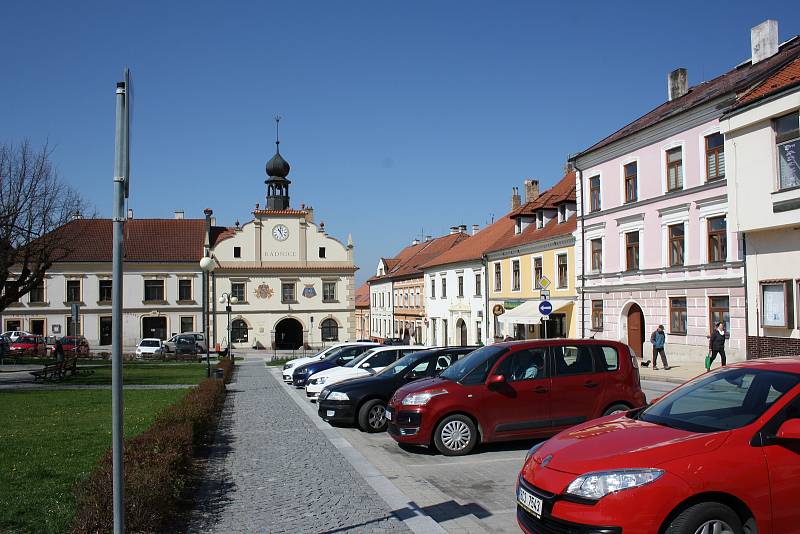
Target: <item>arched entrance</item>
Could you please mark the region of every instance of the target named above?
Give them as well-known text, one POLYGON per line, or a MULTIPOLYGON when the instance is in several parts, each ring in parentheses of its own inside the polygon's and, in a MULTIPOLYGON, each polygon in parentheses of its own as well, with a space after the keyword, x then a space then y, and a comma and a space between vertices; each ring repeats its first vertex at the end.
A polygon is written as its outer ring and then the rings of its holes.
POLYGON ((292 350, 297 349, 303 346, 303 328, 301 323, 297 320, 293 318, 286 318, 278 322, 275 328, 275 348, 281 350, 292 350))
POLYGON ((458 319, 456 326, 459 335, 458 340, 460 346, 467 346, 467 327, 465 321, 462 319, 458 319))
POLYGON ((247 323, 241 319, 237 319, 231 322, 231 338, 233 343, 248 343, 248 328, 247 323))
POLYGON ((644 316, 642 310, 635 302, 629 309, 627 315, 627 322, 628 344, 633 350, 637 357, 642 358, 643 356, 644 331, 645 327, 644 322, 644 316))

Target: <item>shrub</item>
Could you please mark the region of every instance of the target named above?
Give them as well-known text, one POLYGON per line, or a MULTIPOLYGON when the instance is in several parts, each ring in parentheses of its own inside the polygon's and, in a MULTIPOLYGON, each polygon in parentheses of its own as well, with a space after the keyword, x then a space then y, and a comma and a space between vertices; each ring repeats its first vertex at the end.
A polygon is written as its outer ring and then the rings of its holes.
MULTIPOLYGON (((212 429, 225 397, 225 387, 221 380, 207 379, 190 389, 185 396, 159 414, 153 426, 142 434, 126 440, 124 448, 125 500, 125 516, 126 530, 132 532, 152 532, 162 530, 167 520, 177 507, 186 482, 191 461, 205 434, 212 429)), ((75 533, 107 532, 113 530, 113 474, 112 457, 110 449, 88 478, 76 487, 76 512, 71 531, 75 533)))
POLYGON ((221 358, 216 367, 223 369, 223 373, 224 383, 227 384, 231 382, 234 370, 234 363, 232 359, 227 357, 225 358, 221 358))

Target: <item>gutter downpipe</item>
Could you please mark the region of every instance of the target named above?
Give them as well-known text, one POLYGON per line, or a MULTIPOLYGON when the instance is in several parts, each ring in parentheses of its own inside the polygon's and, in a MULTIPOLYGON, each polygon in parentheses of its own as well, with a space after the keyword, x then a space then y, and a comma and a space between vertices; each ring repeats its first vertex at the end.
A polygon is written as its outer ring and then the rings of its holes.
MULTIPOLYGON (((749 336, 748 291, 747 259, 746 232, 742 232, 742 240, 743 272, 744 292, 745 308, 744 312, 745 324, 745 353, 746 359, 750 359, 747 349, 747 339, 749 336)), ((757 336, 761 333, 757 331, 757 336)))
POLYGON ((575 169, 576 175, 576 181, 580 184, 579 205, 580 213, 578 219, 580 226, 580 248, 581 252, 580 261, 581 272, 580 281, 581 303, 581 313, 580 317, 581 331, 581 338, 585 338, 585 289, 584 285, 585 281, 585 241, 584 206, 583 193, 582 172, 577 166, 576 158, 569 159, 575 169))
POLYGON ((489 335, 489 327, 494 325, 494 317, 493 313, 489 308, 489 295, 488 272, 488 258, 486 254, 482 254, 483 270, 484 274, 483 278, 484 292, 484 308, 485 310, 484 315, 486 338, 486 345, 493 344, 496 333, 492 336, 489 335), (489 319, 491 313, 491 320, 489 319))

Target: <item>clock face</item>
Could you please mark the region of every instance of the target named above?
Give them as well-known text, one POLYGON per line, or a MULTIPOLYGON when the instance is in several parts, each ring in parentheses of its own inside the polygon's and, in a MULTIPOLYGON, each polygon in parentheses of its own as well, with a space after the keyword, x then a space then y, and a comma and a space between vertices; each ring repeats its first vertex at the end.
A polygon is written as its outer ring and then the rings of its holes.
POLYGON ((282 224, 278 224, 273 228, 272 233, 273 237, 278 241, 282 241, 286 240, 289 236, 289 231, 287 227, 282 224))

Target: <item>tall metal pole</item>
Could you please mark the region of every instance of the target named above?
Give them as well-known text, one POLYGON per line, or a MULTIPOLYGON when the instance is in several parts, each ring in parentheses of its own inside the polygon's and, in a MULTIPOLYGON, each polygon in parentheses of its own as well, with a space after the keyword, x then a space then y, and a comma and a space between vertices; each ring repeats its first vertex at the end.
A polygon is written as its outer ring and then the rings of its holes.
POLYGON ((230 295, 227 295, 227 323, 228 345, 228 357, 233 361, 232 345, 231 332, 231 308, 230 295))
POLYGON ((126 113, 126 82, 118 82, 116 90, 116 113, 113 229, 112 336, 112 446, 113 468, 113 502, 114 534, 123 534, 125 530, 124 523, 123 421, 122 344, 122 310, 123 288, 123 269, 122 262, 125 192, 127 150, 126 113))
POLYGON ((209 272, 204 270, 203 272, 202 287, 203 309, 203 331, 206 342, 206 353, 207 373, 207 377, 211 377, 210 354, 210 342, 208 329, 209 319, 208 321, 209 309, 208 295, 209 289, 209 272))

